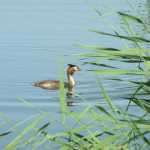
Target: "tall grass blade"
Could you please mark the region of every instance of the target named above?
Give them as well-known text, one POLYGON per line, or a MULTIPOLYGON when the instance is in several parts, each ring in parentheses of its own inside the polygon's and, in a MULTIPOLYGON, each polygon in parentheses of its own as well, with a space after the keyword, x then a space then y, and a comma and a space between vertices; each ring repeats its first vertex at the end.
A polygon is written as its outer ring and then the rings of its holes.
POLYGON ((148 72, 146 72, 138 70, 129 70, 115 69, 111 70, 113 69, 102 69, 100 70, 87 70, 90 71, 95 72, 95 73, 103 75, 150 75, 150 73, 148 72))
POLYGON ((9 132, 0 133, 0 137, 6 136, 7 135, 11 133, 11 131, 7 131, 9 132))
POLYGON ((102 95, 103 93, 104 100, 105 100, 112 111, 112 112, 116 113, 117 111, 117 109, 115 105, 113 104, 111 99, 105 90, 101 82, 100 83, 100 79, 97 79, 98 84, 101 90, 102 95))
POLYGON ((123 12, 119 11, 118 14, 121 16, 132 20, 142 24, 144 25, 143 19, 142 21, 141 19, 137 17, 123 12))
POLYGON ((91 30, 91 31, 101 35, 104 35, 114 37, 123 39, 128 40, 134 42, 144 42, 149 43, 150 41, 150 40, 146 39, 142 37, 133 36, 133 37, 126 36, 120 35, 117 33, 118 34, 113 34, 105 32, 103 32, 96 30, 91 30))
POLYGON ((65 95, 64 80, 64 70, 63 63, 64 65, 63 60, 61 60, 61 64, 60 69, 61 71, 59 75, 60 83, 60 89, 59 94, 60 104, 61 110, 62 122, 65 123, 65 115, 67 111, 67 107, 65 99, 65 95))
POLYGON ((116 48, 110 47, 106 47, 99 45, 77 45, 81 48, 86 49, 99 50, 113 51, 121 51, 121 50, 116 48))
POLYGON ((18 145, 22 139, 25 135, 27 133, 32 129, 36 127, 38 123, 42 120, 45 115, 44 114, 39 116, 34 120, 33 121, 29 126, 28 126, 15 138, 5 147, 5 150, 11 150, 9 149, 13 150, 17 148, 15 147, 18 146, 18 145))
POLYGON ((144 110, 148 113, 150 113, 150 100, 148 99, 149 100, 144 99, 140 99, 134 98, 130 100, 132 100, 132 102, 133 102, 138 106, 144 110))
POLYGON ((40 132, 46 128, 51 124, 49 122, 45 124, 37 130, 39 131, 37 132, 40 132))
POLYGON ((104 113, 108 116, 114 120, 116 119, 107 111, 106 110, 105 108, 99 105, 98 105, 95 107, 99 109, 98 110, 104 113))
POLYGON ((92 62, 84 62, 83 65, 85 64, 89 64, 93 65, 98 66, 109 68, 117 68, 109 65, 103 64, 92 62))

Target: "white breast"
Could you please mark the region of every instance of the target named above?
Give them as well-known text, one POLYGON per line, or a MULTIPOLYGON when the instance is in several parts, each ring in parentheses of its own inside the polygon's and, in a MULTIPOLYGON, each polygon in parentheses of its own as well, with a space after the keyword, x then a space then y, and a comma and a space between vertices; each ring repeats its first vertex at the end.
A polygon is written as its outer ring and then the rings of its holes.
POLYGON ((73 76, 69 74, 68 77, 68 82, 69 86, 73 88, 75 86, 75 82, 73 76))

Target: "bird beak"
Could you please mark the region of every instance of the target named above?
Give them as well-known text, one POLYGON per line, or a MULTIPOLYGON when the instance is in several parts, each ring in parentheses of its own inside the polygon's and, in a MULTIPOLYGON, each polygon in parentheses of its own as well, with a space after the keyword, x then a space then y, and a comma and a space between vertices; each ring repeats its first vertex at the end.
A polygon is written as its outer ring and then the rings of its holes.
POLYGON ((78 67, 77 66, 77 71, 81 71, 82 70, 78 67))

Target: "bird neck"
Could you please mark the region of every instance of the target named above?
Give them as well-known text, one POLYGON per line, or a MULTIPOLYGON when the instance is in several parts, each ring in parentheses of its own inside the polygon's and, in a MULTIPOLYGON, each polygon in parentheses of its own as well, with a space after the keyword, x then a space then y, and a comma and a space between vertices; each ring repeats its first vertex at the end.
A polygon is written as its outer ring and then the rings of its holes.
POLYGON ((75 85, 75 81, 72 75, 71 74, 67 74, 68 79, 68 83, 70 86, 74 86, 75 85))
POLYGON ((75 81, 72 75, 68 73, 67 75, 68 81, 68 91, 72 92, 73 90, 74 85, 75 87, 75 81))

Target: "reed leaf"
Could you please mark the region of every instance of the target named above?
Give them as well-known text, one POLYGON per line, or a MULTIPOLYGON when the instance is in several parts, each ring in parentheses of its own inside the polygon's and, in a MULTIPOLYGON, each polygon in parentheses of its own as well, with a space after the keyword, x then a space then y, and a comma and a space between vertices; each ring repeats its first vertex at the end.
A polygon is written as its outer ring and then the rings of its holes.
POLYGON ((9 131, 6 131, 8 132, 0 133, 0 137, 6 136, 7 135, 13 132, 9 131))
POLYGON ((37 132, 40 132, 46 128, 51 124, 49 122, 45 124, 37 130, 39 131, 37 132))
POLYGON ((150 100, 142 99, 140 99, 134 98, 130 100, 133 102, 138 106, 144 110, 148 113, 150 113, 150 100))
MULTIPOLYGON (((146 134, 150 133, 149 131, 146 131, 139 134, 136 134, 133 138, 133 136, 128 139, 128 140, 123 143, 123 144, 127 144, 128 142, 128 144, 133 141, 136 140, 140 139, 140 138, 146 134)), ((148 143, 149 145, 149 140, 148 142, 146 138, 146 143, 148 143)))
POLYGON ((144 24, 143 20, 137 17, 123 12, 119 11, 118 13, 119 15, 128 19, 130 19, 144 25, 144 24))
POLYGON ((64 83, 64 70, 63 65, 64 63, 62 59, 61 60, 61 64, 60 69, 61 71, 59 75, 60 83, 59 97, 60 101, 61 114, 62 118, 62 122, 65 123, 65 118, 67 111, 68 111, 67 106, 65 99, 65 90, 64 86, 65 88, 64 83))
POLYGON ((134 42, 144 42, 149 43, 150 41, 150 40, 146 39, 142 37, 132 36, 133 37, 128 36, 124 36, 117 33, 116 34, 106 33, 108 32, 103 32, 96 30, 91 30, 91 31, 101 35, 104 35, 114 37, 123 39, 128 40, 134 42))
POLYGON ((106 47, 99 45, 77 45, 81 48, 95 50, 100 50, 113 51, 122 51, 119 49, 110 47, 106 47))
POLYGON ((113 69, 104 69, 106 70, 102 69, 100 70, 96 70, 92 69, 94 70, 87 70, 90 71, 95 72, 95 73, 103 75, 150 75, 150 73, 148 72, 146 72, 138 70, 129 70, 115 69, 111 70, 113 69))
POLYGON ((103 64, 102 64, 94 62, 84 62, 83 65, 85 64, 89 64, 102 67, 111 68, 117 68, 109 65, 103 64))
POLYGON ((38 123, 40 123, 43 118, 45 115, 44 114, 39 116, 34 120, 32 121, 33 122, 29 124, 31 125, 29 125, 15 138, 5 147, 5 150, 9 150, 12 149, 10 150, 16 149, 16 147, 20 142, 25 135, 27 133, 32 129, 36 127, 38 123))
POLYGON ((102 16, 102 14, 99 10, 95 8, 96 9, 94 9, 96 13, 100 16, 102 16))
POLYGON ((102 112, 114 120, 116 120, 108 111, 107 112, 105 108, 99 105, 94 106, 99 109, 98 110, 102 112))
POLYGON ((112 111, 112 112, 116 113, 117 111, 117 109, 115 105, 113 104, 111 99, 105 90, 102 84, 98 78, 97 80, 98 84, 103 95, 104 99, 105 100, 112 111))
MULTIPOLYGON (((140 119, 136 120, 132 120, 132 122, 136 123, 140 128, 141 126, 139 126, 139 124, 144 126, 141 127, 148 128, 150 128, 146 125, 150 125, 150 120, 146 120, 142 118, 137 117, 140 119)), ((126 119, 122 120, 119 120, 125 122, 130 122, 130 120, 124 120, 126 119)))

